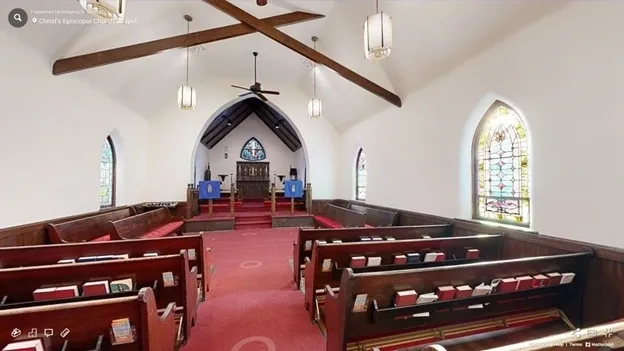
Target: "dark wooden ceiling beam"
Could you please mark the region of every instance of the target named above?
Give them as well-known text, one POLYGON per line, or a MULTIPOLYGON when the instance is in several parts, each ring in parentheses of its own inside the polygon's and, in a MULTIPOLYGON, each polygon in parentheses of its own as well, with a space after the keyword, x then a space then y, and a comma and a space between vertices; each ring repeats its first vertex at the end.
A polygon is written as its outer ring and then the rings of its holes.
MULTIPOLYGON (((171 37, 93 53, 56 60, 53 66, 53 74, 58 75, 92 68, 139 58, 153 55, 168 50, 176 48, 185 48, 255 33, 255 29, 242 23, 171 37)), ((326 16, 297 11, 290 13, 266 18, 259 20, 270 27, 278 27, 318 19, 326 16)))
POLYGON ((217 135, 213 138, 209 145, 207 145, 210 150, 214 147, 226 136, 240 124, 253 112, 252 108, 246 105, 246 109, 244 110, 237 116, 233 119, 231 119, 232 125, 225 128, 217 135))
POLYGON ((244 100, 234 105, 229 108, 224 112, 217 116, 213 122, 209 126, 201 140, 206 142, 206 144, 217 135, 224 129, 231 127, 227 125, 228 121, 232 122, 232 120, 238 117, 240 113, 244 112, 248 106, 245 99, 244 100), (224 117, 224 113, 228 113, 227 117, 224 117))
POLYGON ((268 116, 263 112, 262 113, 258 108, 255 112, 258 116, 261 121, 267 126, 267 128, 271 129, 274 134, 292 151, 296 150, 296 145, 293 145, 293 142, 286 137, 280 129, 275 128, 276 123, 272 122, 268 116))
POLYGON ((289 130, 285 129, 288 122, 275 116, 270 107, 263 103, 258 105, 257 110, 259 113, 265 115, 265 118, 267 118, 273 126, 272 127, 277 136, 278 132, 288 139, 288 142, 285 141, 280 137, 284 143, 288 145, 293 152, 300 147, 300 143, 299 139, 291 134, 289 130), (276 124, 280 125, 279 129, 274 128, 276 124))
POLYGON ((326 56, 271 26, 262 20, 257 18, 225 0, 202 0, 237 20, 252 27, 259 32, 305 57, 334 71, 346 79, 368 91, 401 108, 402 103, 400 97, 326 56))

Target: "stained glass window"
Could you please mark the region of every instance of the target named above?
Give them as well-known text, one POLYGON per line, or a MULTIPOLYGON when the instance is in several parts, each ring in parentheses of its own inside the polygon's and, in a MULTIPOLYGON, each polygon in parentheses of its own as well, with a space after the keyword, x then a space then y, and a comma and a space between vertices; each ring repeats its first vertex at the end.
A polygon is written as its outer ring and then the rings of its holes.
POLYGON ((356 200, 365 201, 366 195, 366 175, 367 177, 366 168, 366 158, 365 154, 361 148, 358 153, 356 164, 356 200))
POLYGON ((255 138, 250 138, 245 144, 241 150, 240 157, 242 159, 250 161, 260 161, 266 159, 265 151, 263 147, 259 141, 255 138))
POLYGON ((115 206, 115 164, 116 160, 114 147, 111 139, 109 135, 104 143, 101 150, 100 161, 100 207, 115 206))
POLYGON ((498 100, 488 111, 481 122, 475 136, 473 148, 475 181, 474 196, 474 215, 475 219, 491 220, 511 224, 529 226, 530 222, 529 213, 530 200, 529 195, 529 172, 528 137, 526 128, 519 114, 509 106, 498 100))

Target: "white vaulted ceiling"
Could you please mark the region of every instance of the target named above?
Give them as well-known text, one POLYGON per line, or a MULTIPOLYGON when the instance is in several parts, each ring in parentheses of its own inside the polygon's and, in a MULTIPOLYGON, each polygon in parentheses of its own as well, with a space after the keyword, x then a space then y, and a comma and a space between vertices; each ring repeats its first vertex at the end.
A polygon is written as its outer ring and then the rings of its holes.
MULTIPOLYGON (((374 0, 269 0, 268 6, 258 7, 253 0, 232 0, 231 2, 257 17, 266 17, 298 10, 323 14, 326 18, 283 27, 279 29, 311 46, 310 36, 319 35, 317 49, 342 64, 402 97, 424 86, 440 75, 492 45, 514 31, 566 5, 565 1, 538 1, 444 0, 433 1, 406 0, 380 0, 380 7, 394 19, 394 51, 388 60, 376 63, 364 60, 362 32, 364 19, 375 11, 374 0)), ((191 32, 239 23, 200 0, 128 0, 127 19, 136 23, 125 25, 51 25, 31 23, 17 30, 4 22, 0 28, 35 48, 50 65, 57 59, 186 33, 184 14, 192 15, 191 32)), ((191 58, 191 86, 206 86, 210 89, 231 89, 233 98, 241 92, 221 83, 225 81, 247 87, 253 83, 252 51, 259 51, 258 78, 265 89, 284 91, 297 88, 311 95, 311 71, 307 69, 303 57, 259 33, 203 45, 191 58)), ((85 81, 148 119, 158 115, 165 105, 175 103, 175 90, 185 77, 185 49, 176 49, 148 57, 68 74, 85 81)), ((341 130, 383 109, 396 107, 321 67, 317 76, 317 93, 324 101, 324 116, 341 130)), ((69 16, 39 16, 31 14, 31 10, 81 10, 76 0, 23 0, 20 4, 32 17, 61 18, 69 16)), ((0 5, 3 14, 10 10, 9 1, 3 1, 0 5)), ((208 98, 198 90, 198 99, 208 98)))

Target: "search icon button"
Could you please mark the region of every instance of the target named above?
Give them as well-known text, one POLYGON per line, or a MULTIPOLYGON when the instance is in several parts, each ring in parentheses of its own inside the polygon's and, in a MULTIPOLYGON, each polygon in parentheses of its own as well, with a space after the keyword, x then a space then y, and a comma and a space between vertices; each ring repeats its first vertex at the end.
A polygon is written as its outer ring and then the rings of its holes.
POLYGON ((16 28, 20 28, 24 26, 28 21, 28 16, 25 10, 20 8, 15 8, 9 12, 8 20, 10 25, 16 28))

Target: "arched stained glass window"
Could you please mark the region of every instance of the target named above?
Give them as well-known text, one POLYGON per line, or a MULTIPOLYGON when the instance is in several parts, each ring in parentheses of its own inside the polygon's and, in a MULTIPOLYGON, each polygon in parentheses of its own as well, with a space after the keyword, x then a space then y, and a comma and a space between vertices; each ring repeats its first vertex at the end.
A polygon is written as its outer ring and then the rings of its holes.
POLYGON ((530 225, 529 210, 530 206, 529 191, 529 163, 527 130, 522 119, 514 109, 498 100, 488 111, 480 123, 473 142, 474 163, 473 168, 475 182, 473 190, 473 219, 491 220, 503 223, 526 226, 530 225))
POLYGON ((240 158, 249 161, 260 161, 266 159, 266 154, 264 149, 261 143, 255 138, 250 138, 245 144, 241 150, 240 158))
POLYGON ((356 167, 356 200, 365 201, 366 197, 366 178, 367 174, 366 167, 366 158, 365 154, 362 149, 360 149, 357 156, 356 167))
POLYGON ((108 136, 103 145, 101 150, 100 161, 100 207, 106 207, 115 206, 115 189, 116 181, 115 177, 116 163, 116 158, 114 146, 111 138, 108 136))

